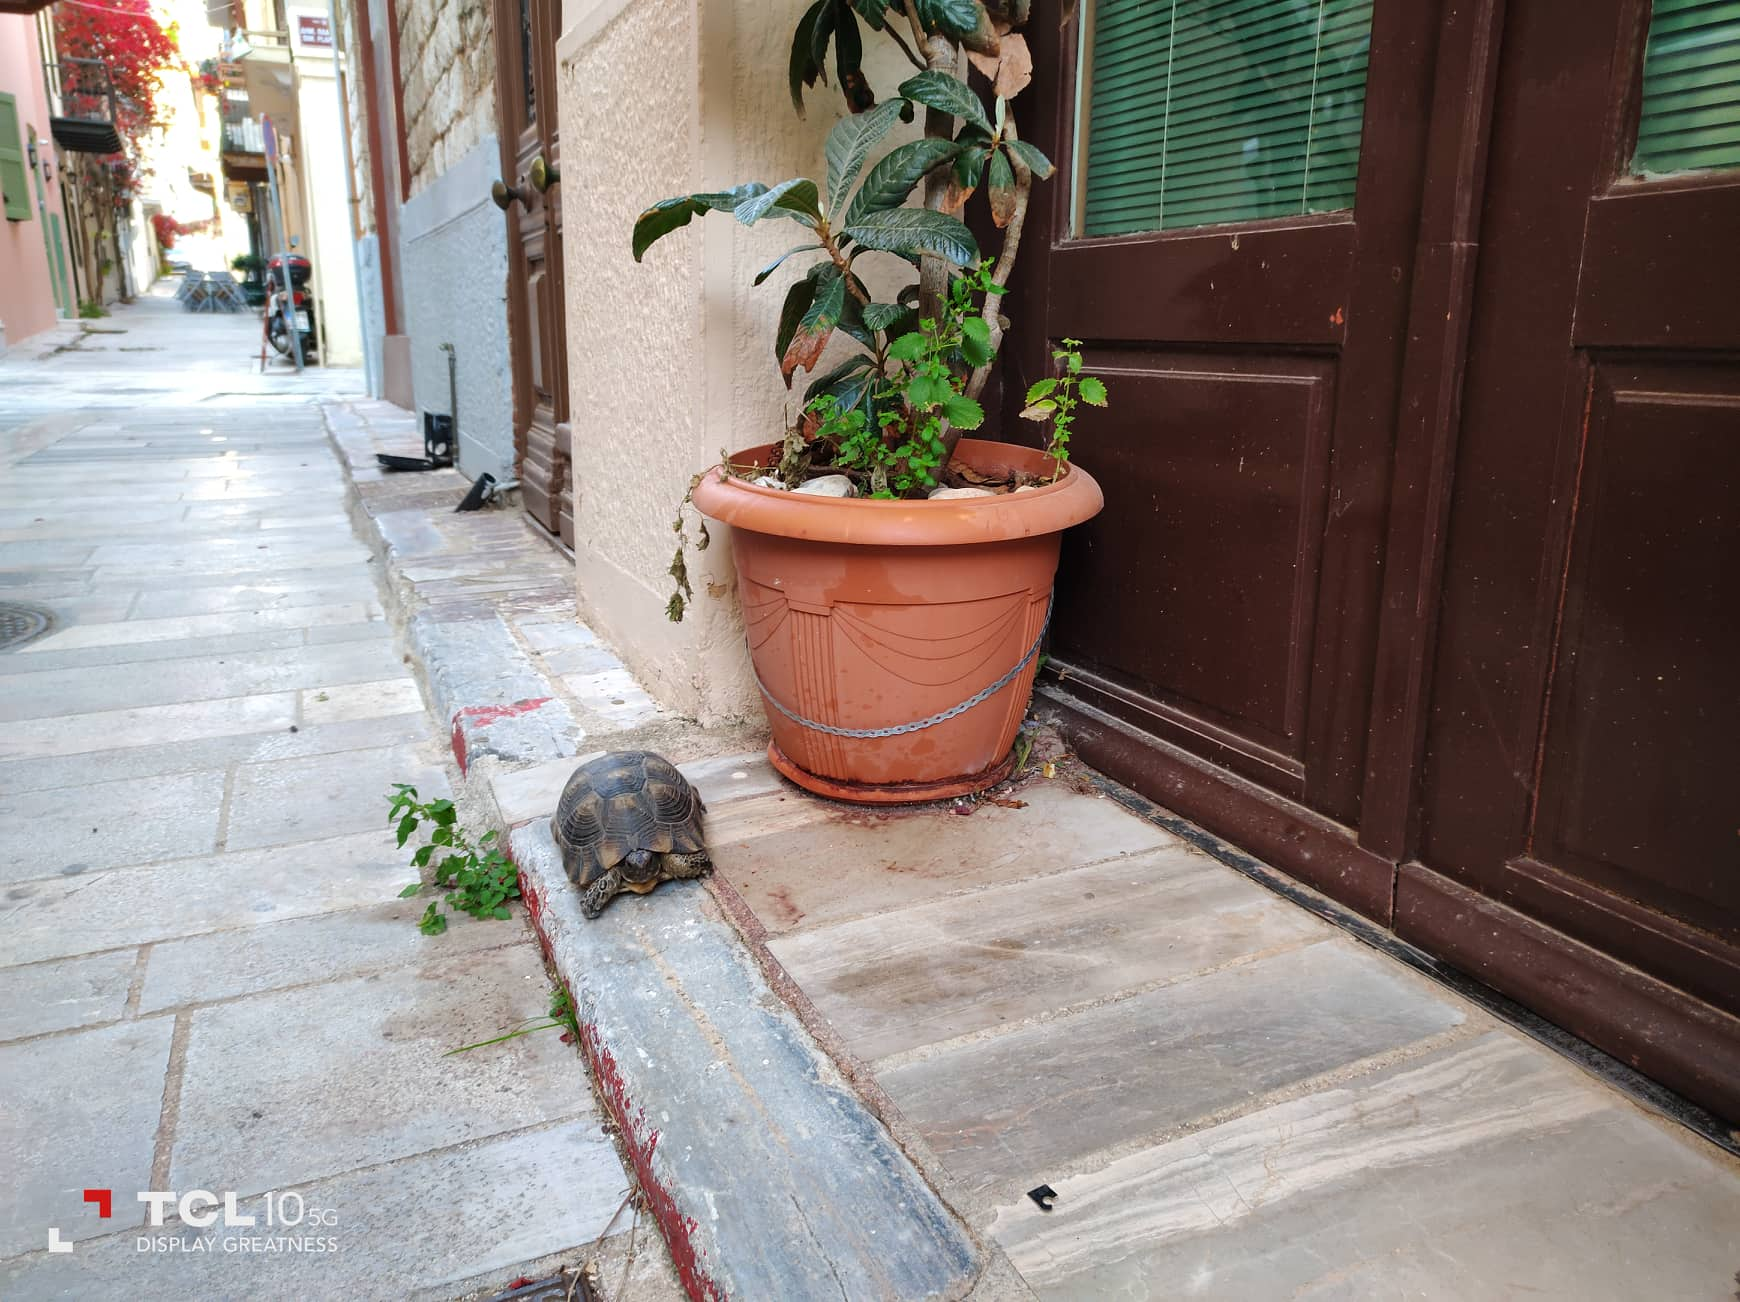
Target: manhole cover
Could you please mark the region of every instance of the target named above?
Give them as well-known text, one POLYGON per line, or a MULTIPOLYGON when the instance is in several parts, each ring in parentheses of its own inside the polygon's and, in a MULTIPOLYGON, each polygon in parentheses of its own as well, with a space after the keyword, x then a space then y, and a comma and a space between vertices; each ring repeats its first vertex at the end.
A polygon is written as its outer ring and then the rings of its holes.
POLYGON ((52 615, 47 611, 21 603, 13 602, 0 602, 0 649, 8 649, 26 642, 47 630, 52 625, 52 615))

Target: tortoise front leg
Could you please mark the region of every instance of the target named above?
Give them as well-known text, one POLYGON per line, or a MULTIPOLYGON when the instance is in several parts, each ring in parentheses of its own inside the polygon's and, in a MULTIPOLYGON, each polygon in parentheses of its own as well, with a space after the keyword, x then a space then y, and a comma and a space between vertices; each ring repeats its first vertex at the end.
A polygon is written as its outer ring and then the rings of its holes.
POLYGON ((672 852, 666 855, 667 868, 672 879, 697 879, 705 876, 711 872, 713 867, 709 855, 704 851, 690 853, 672 852))
POLYGON ((580 902, 583 914, 587 919, 596 919, 610 900, 624 888, 624 882, 617 868, 608 870, 583 891, 580 902))

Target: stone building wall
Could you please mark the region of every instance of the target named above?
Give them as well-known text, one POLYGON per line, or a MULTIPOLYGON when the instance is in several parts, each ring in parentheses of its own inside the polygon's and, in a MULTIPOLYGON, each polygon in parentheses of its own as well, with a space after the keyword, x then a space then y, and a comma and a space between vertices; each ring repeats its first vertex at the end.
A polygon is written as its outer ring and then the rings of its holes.
POLYGON ((399 0, 398 6, 400 61, 412 195, 419 193, 470 153, 478 142, 495 131, 493 23, 488 0, 399 0))

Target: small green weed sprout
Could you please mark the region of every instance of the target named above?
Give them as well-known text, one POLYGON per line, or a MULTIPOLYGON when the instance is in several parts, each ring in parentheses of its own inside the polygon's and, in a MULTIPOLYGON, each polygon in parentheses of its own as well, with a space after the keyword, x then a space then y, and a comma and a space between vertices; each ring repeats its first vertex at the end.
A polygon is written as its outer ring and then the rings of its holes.
POLYGON ((1069 456, 1068 444, 1078 402, 1100 407, 1108 406, 1106 385, 1097 376, 1081 376, 1082 358, 1080 340, 1064 338, 1051 357, 1062 366, 1060 376, 1037 380, 1027 391, 1025 409, 1020 413, 1023 418, 1052 424, 1051 437, 1045 453, 1054 461, 1053 480, 1060 476, 1069 456))
MULTIPOLYGON (((517 867, 500 851, 495 830, 485 832, 474 841, 459 823, 452 800, 420 801, 415 787, 397 783, 389 799, 388 821, 396 824, 397 841, 401 849, 425 822, 432 825, 427 843, 417 849, 410 863, 420 870, 434 865, 431 881, 416 881, 402 890, 399 897, 408 899, 426 890, 444 891, 447 909, 465 912, 476 918, 510 918, 507 902, 520 896, 517 867)), ((444 933, 448 918, 441 908, 442 900, 431 900, 419 923, 419 929, 430 937, 444 933)))

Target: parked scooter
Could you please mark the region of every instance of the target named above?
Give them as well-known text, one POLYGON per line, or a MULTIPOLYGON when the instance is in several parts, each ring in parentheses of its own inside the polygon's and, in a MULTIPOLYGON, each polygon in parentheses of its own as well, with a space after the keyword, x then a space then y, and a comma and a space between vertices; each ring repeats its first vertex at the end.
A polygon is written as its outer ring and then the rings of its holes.
POLYGON ((267 337, 274 349, 285 357, 292 357, 291 337, 287 326, 284 300, 285 286, 284 262, 288 262, 289 291, 296 330, 300 338, 303 363, 317 359, 318 344, 313 295, 308 288, 312 273, 311 260, 300 254, 272 256, 267 265, 267 337))

